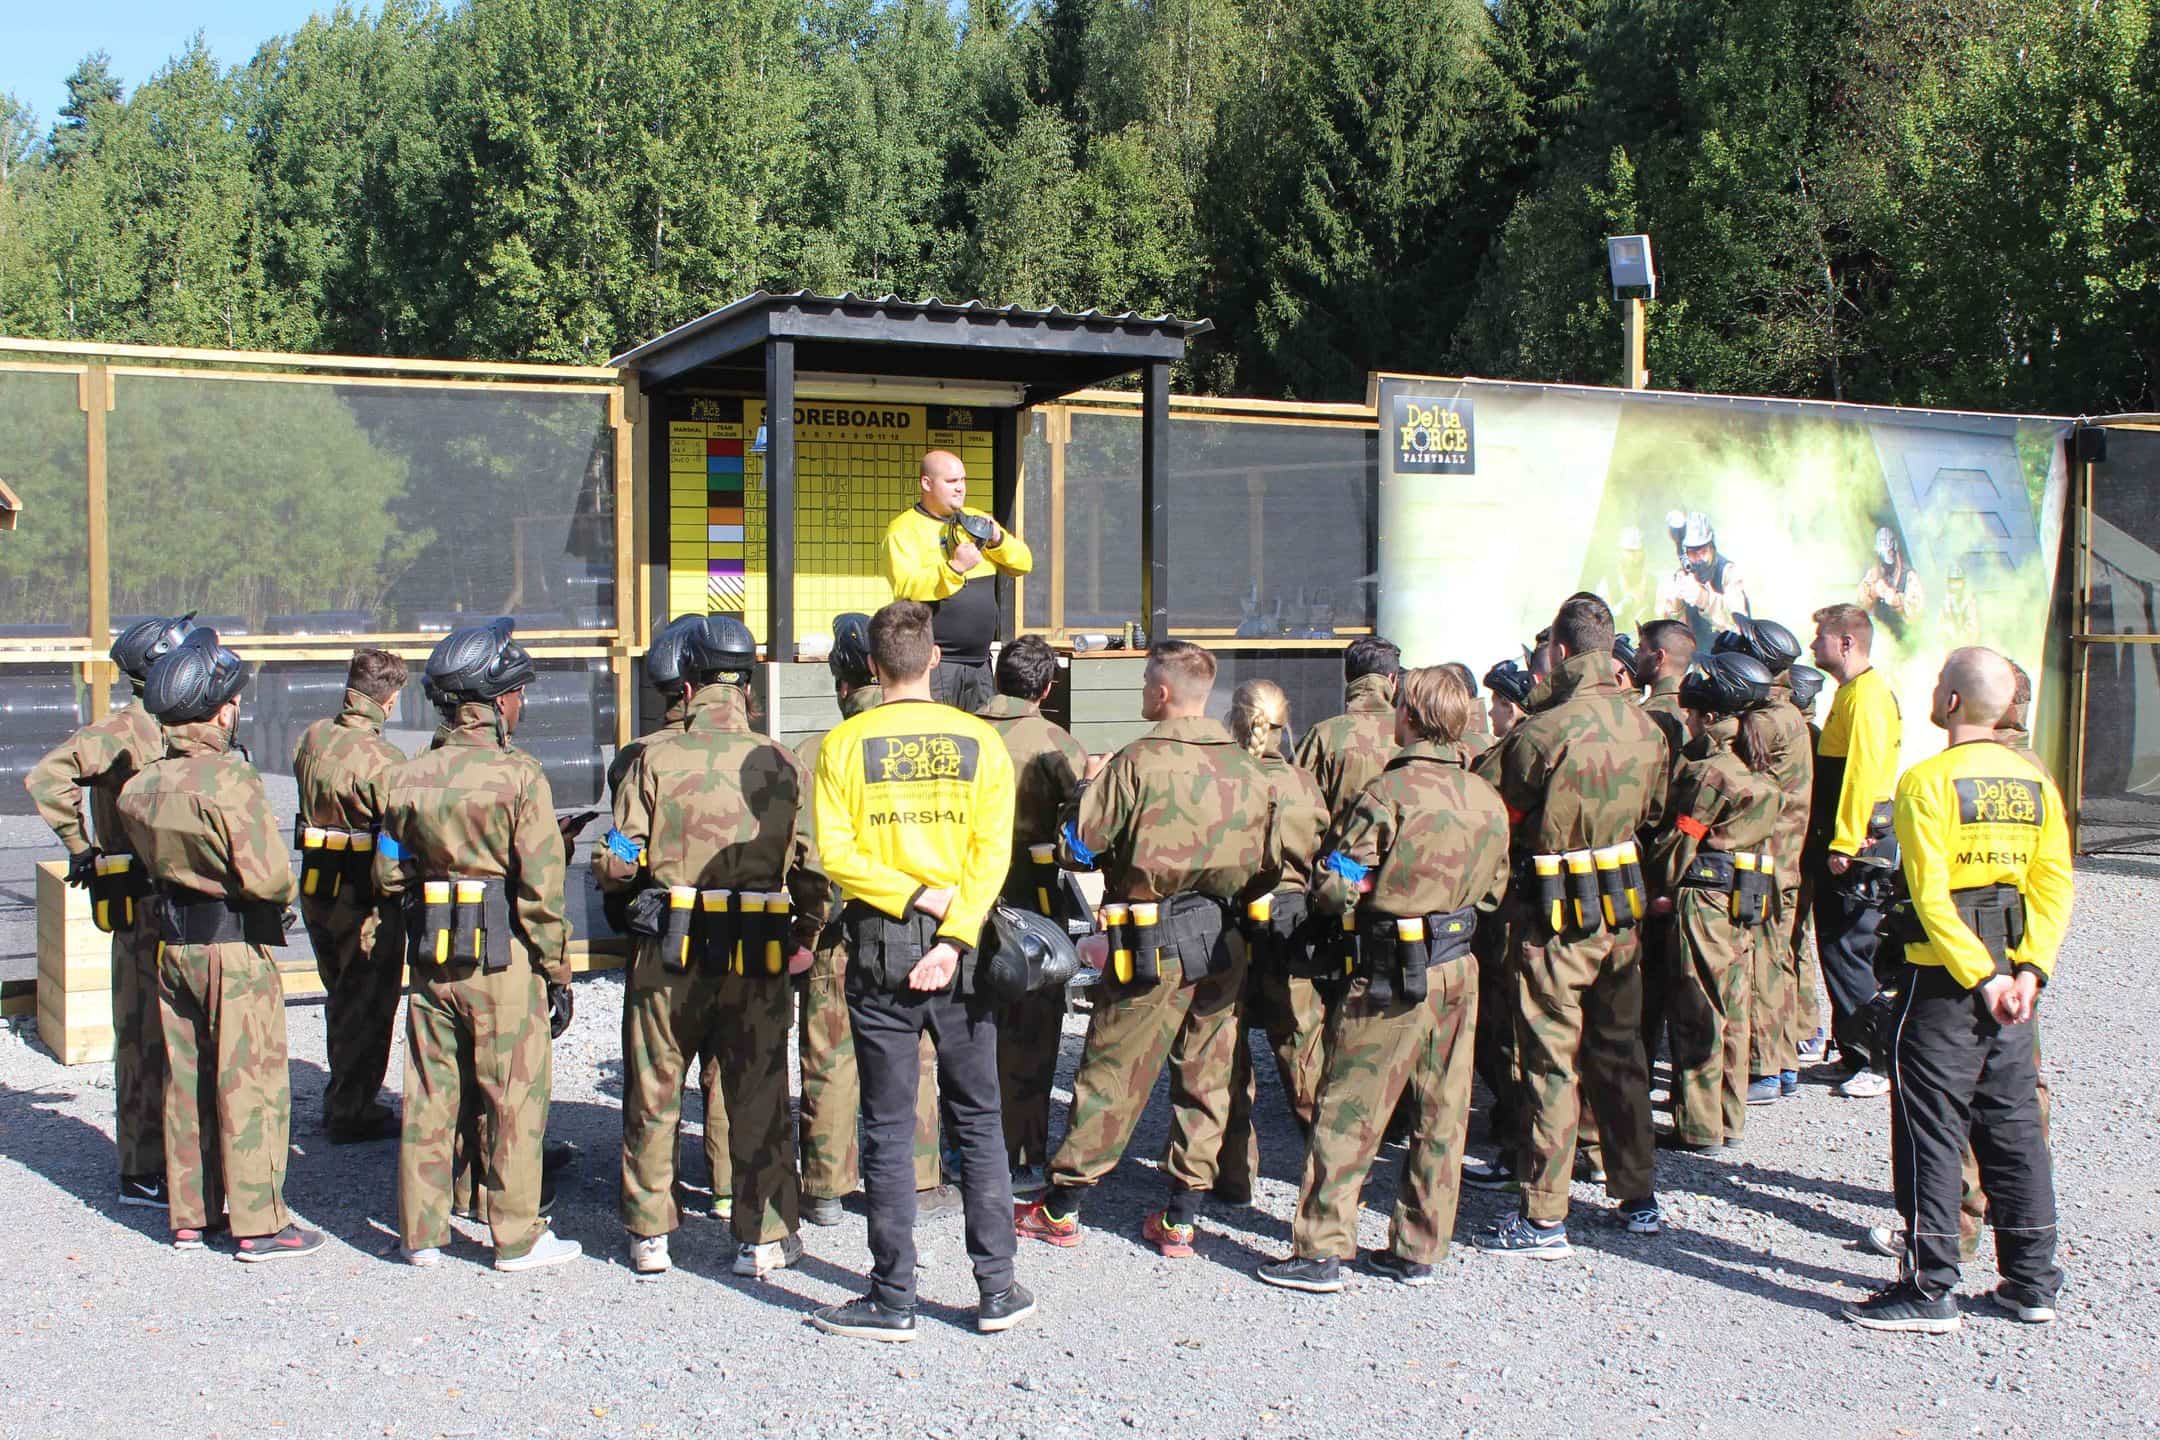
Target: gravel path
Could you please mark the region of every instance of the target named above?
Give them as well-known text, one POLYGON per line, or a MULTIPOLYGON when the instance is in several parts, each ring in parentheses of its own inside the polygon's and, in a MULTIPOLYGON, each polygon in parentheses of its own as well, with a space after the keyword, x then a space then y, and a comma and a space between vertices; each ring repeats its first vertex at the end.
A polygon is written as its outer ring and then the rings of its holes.
MULTIPOLYGON (((920 1340, 893 1348, 822 1337, 802 1323, 807 1310, 859 1291, 867 1258, 861 1217, 807 1234, 811 1259, 763 1286, 730 1277, 724 1226, 688 1221, 669 1277, 638 1281, 624 1265, 613 1201, 621 986, 610 977, 581 984, 577 1024, 558 1046, 553 1133, 584 1148, 555 1220, 590 1253, 579 1265, 522 1277, 496 1276, 470 1236, 432 1273, 390 1262, 393 1147, 326 1148, 312 1131, 324 1072, 320 1007, 289 1010, 297 1116, 288 1200, 336 1243, 314 1262, 242 1268, 223 1253, 170 1251, 160 1214, 111 1206, 110 1067, 59 1068, 22 1026, 0 1037, 0 1208, 22 1238, 0 1306, 0 1435, 636 1436, 653 1434, 1330 1436, 1403 1433, 1901 1436, 2160 1434, 2160 1166, 2153 1077, 2160 1072, 2160 918, 2149 911, 2160 861, 2088 861, 2063 974, 2045 1008, 2066 1266, 2072 1275, 2059 1325, 2028 1330, 1970 1298, 1963 1333, 1942 1339, 1870 1336, 1834 1319, 1835 1306, 1888 1280, 1893 1264, 1853 1248, 1862 1227, 1888 1218, 1886 1107, 1834 1099, 1817 1079, 1794 1100, 1752 1113, 1746 1147, 1714 1159, 1659 1156, 1671 1225, 1664 1238, 1634 1239, 1596 1215, 1596 1192, 1578 1185, 1574 1260, 1535 1265, 1456 1249, 1424 1291, 1367 1280, 1337 1298, 1284 1294, 1256 1283, 1251 1270, 1286 1250, 1295 1183, 1287 1121, 1271 1087, 1261 1100, 1267 1170, 1254 1211, 1210 1217, 1195 1262, 1163 1262, 1136 1240, 1138 1220, 1160 1196, 1152 1161, 1128 1160, 1089 1209, 1087 1243, 1071 1252, 1024 1245, 1020 1273, 1044 1303, 1038 1321, 997 1339, 971 1333, 973 1290, 955 1217, 927 1238, 920 1340)), ((1361 1239, 1381 1241, 1399 1151, 1388 1152, 1369 1192, 1361 1239)), ((1508 1201, 1467 1191, 1457 1238, 1501 1216, 1508 1201)), ((1164 1100, 1159 1092, 1130 1154, 1160 1154, 1164 1100)), ((1969 1298, 1995 1283, 1991 1259, 1967 1270, 1969 1298)), ((1082 1018, 1068 1023, 1064 1083, 1077 1056, 1082 1018)))

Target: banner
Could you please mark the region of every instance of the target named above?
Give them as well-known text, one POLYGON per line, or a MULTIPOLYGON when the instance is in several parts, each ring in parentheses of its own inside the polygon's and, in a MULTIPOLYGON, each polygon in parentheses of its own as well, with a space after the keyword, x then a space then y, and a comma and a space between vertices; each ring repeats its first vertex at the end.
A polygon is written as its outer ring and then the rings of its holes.
POLYGON ((2010 656, 2034 678, 2037 708, 2067 485, 2063 419, 1397 376, 1380 380, 1379 628, 1417 665, 1460 659, 1479 673, 1500 659, 1519 656, 1572 590, 1600 593, 1627 632, 1659 616, 1686 620, 1704 643, 1737 611, 1779 620, 1808 643, 1814 611, 1842 601, 1866 607, 1876 624, 1875 663, 1892 678, 1903 709, 1907 763, 1940 748, 1942 734, 1928 723, 1930 693, 1943 656, 1960 645, 1985 644, 2010 656))

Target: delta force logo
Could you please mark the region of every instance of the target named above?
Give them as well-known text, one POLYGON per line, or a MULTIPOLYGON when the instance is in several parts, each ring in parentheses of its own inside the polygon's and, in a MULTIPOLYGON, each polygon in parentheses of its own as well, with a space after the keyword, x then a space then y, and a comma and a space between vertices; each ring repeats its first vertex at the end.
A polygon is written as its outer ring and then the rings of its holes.
POLYGON ((880 736, 863 749, 866 782, 874 784, 918 784, 944 781, 971 782, 975 776, 978 759, 978 743, 974 738, 941 733, 880 736))
POLYGON ((1396 474, 1475 474, 1474 427, 1474 402, 1468 397, 1394 396, 1391 408, 1391 429, 1395 451, 1396 474))

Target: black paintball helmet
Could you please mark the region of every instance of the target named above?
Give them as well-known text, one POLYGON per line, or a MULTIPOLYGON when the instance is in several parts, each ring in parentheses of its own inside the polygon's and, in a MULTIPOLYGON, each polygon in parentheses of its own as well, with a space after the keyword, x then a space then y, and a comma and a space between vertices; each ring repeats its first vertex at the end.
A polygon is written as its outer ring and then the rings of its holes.
POLYGON ((655 636, 645 659, 645 671, 648 681, 664 695, 670 695, 684 683, 683 653, 691 635, 702 628, 705 616, 685 615, 672 621, 655 636))
POLYGON ((1794 664, 1787 673, 1787 680, 1791 690, 1794 704, 1804 713, 1811 711, 1826 679, 1824 673, 1810 666, 1794 664))
POLYGON ((1783 673, 1795 663, 1803 652, 1797 637, 1786 627, 1772 620, 1757 619, 1743 614, 1735 616, 1733 628, 1719 633, 1713 638, 1712 651, 1714 655, 1736 653, 1750 656, 1760 662, 1773 677, 1783 673))
POLYGON ((174 617, 148 617, 130 626, 116 638, 109 653, 110 658, 138 687, 146 682, 148 672, 153 664, 180 644, 194 627, 192 623, 195 611, 174 617))
POLYGON ((1737 715, 1764 705, 1769 700, 1773 678, 1766 666, 1752 656, 1735 652, 1717 653, 1693 667, 1681 682, 1677 700, 1685 708, 1717 716, 1737 715))
POLYGON ((1625 634, 1616 634, 1611 652, 1615 661, 1622 665, 1630 679, 1639 684, 1640 668, 1640 657, 1634 638, 1625 634))
POLYGON ((246 666, 234 652, 222 646, 214 629, 198 626, 150 665, 144 686, 143 705, 162 725, 175 726, 199 722, 211 718, 225 703, 238 695, 248 679, 246 666))
POLYGON ((702 684, 714 676, 736 683, 746 683, 757 662, 756 643, 748 627, 735 615, 709 615, 697 617, 699 624, 688 633, 681 656, 683 676, 702 684))
POLYGON ((1494 665, 1482 678, 1486 689, 1520 708, 1524 707, 1537 682, 1535 677, 1517 661, 1507 660, 1494 665))
POLYGON ((503 616, 485 625, 457 628, 436 645, 425 666, 424 683, 433 685, 439 705, 473 702, 485 703, 527 686, 535 676, 536 668, 530 655, 512 639, 514 621, 503 616))
POLYGON ((980 977, 986 990, 995 998, 1010 1001, 1067 984, 1079 970, 1079 956, 1074 940, 1060 924, 1041 915, 1009 905, 995 905, 981 933, 980 977))
POLYGON ((833 643, 827 660, 835 681, 857 687, 875 683, 870 664, 869 617, 859 612, 837 614, 833 621, 833 643))

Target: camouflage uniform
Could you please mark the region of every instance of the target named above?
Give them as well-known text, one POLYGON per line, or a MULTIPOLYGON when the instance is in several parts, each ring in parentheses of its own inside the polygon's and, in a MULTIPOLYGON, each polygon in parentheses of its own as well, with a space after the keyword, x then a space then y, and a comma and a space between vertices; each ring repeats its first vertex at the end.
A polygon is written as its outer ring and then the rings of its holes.
POLYGON ((1675 1073, 1673 1104, 1676 1134, 1687 1144, 1705 1145, 1739 1141, 1745 1124, 1754 953, 1766 932, 1736 924, 1727 893, 1680 885, 1680 877, 1700 853, 1759 849, 1771 841, 1778 826, 1782 793, 1774 777, 1752 773, 1732 748, 1742 722, 1738 717, 1722 717, 1687 746, 1670 796, 1669 826, 1661 836, 1649 866, 1664 893, 1672 896, 1681 945, 1681 967, 1673 983, 1698 986, 1708 1001, 1711 1024, 1708 1059, 1675 1073))
POLYGON ((1794 1012, 1798 1002, 1797 964, 1787 923, 1799 908, 1800 860, 1808 828, 1813 784, 1813 751, 1806 721, 1792 702, 1788 678, 1780 675, 1773 686, 1771 702, 1746 720, 1766 742, 1768 776, 1779 786, 1782 796, 1777 823, 1769 845, 1776 866, 1778 910, 1773 922, 1754 937, 1748 1074, 1752 1077, 1774 1076, 1797 1067, 1794 1012))
MULTIPOLYGON (((1040 909, 1029 847, 1055 842, 1062 812, 1074 796, 1087 763, 1087 753, 1067 731, 1042 716, 1037 704, 1000 694, 977 712, 1005 741, 1016 775, 1015 826, 1011 867, 1004 897, 1008 903, 1030 910, 1040 909)), ((1051 1092, 1060 1050, 1067 995, 1063 987, 1052 987, 1008 1004, 1000 1018, 998 1036, 999 1075, 1008 1163, 1014 1167, 1044 1164, 1048 1159, 1051 1092)))
POLYGON ((1394 692, 1396 681, 1392 676, 1366 675, 1348 683, 1345 712, 1310 727, 1296 748, 1295 762, 1317 780, 1333 821, 1340 824, 1357 798, 1396 753, 1394 692))
MULTIPOLYGON (((1798 865, 1792 893, 1793 909, 1784 916, 1785 938, 1794 960, 1795 990, 1788 1031, 1790 1050, 1797 1062, 1799 1046, 1813 1037, 1821 1022, 1821 996, 1818 987, 1818 963, 1811 963, 1814 949, 1812 925, 1814 880, 1813 868, 1803 863, 1798 865)), ((1818 726, 1806 719, 1811 775, 1820 736, 1818 726)), ((1812 829, 1812 790, 1811 786, 1809 816, 1812 829)))
MULTIPOLYGON (((734 1233, 743 1245, 777 1242, 797 1230, 799 1195, 788 1118, 788 1033, 792 1020, 792 988, 785 974, 767 974, 764 957, 746 955, 745 974, 710 974, 696 956, 683 971, 669 971, 656 938, 638 936, 623 1013, 624 1085, 621 1215, 627 1231, 642 1237, 668 1234, 680 1224, 674 1197, 677 1126, 688 1057, 709 1049, 720 1056, 728 1125, 734 1233)), ((594 849, 593 870, 603 888, 619 891, 649 884, 763 893, 789 888, 798 919, 782 953, 825 912, 825 884, 805 868, 804 812, 809 777, 792 753, 750 730, 747 695, 738 685, 709 684, 692 694, 684 733, 643 751, 614 800, 614 833, 594 849), (643 864, 623 860, 611 847, 622 839, 643 850, 643 864)))
MULTIPOLYGON (((289 1223, 282 1195, 289 1146, 290 1100, 283 991, 274 959, 260 944, 162 944, 157 955, 158 983, 169 1075, 164 1098, 164 1128, 171 1229, 209 1229, 228 1213, 233 1234, 242 1237, 277 1234, 289 1223)), ((277 827, 259 774, 231 748, 231 734, 211 720, 166 729, 164 757, 143 768, 121 791, 117 813, 134 850, 162 891, 169 891, 284 911, 296 894, 288 847, 277 827)))
MULTIPOLYGON (((1666 1034, 1667 996, 1678 974, 1681 953, 1677 916, 1650 916, 1642 923, 1643 974, 1642 1033, 1646 1064, 1654 1068, 1666 1034)), ((1684 717, 1678 698, 1680 677, 1659 677, 1642 703, 1644 711, 1658 726, 1668 748, 1664 783, 1669 794, 1672 777, 1678 770, 1687 738, 1684 717)), ((1637 837, 1641 855, 1649 856, 1656 837, 1646 832, 1637 837)))
MULTIPOLYGON (((130 1178, 155 1176, 165 1172, 164 1104, 168 1076, 164 1032, 160 1015, 156 936, 144 905, 137 903, 133 925, 115 925, 110 942, 115 1075, 115 1138, 121 1176, 130 1178)), ((122 853, 130 848, 117 809, 118 794, 133 776, 164 753, 164 740, 157 722, 139 702, 83 727, 40 760, 25 777, 25 787, 39 814, 74 856, 91 848, 93 835, 85 832, 80 791, 86 789, 96 844, 105 852, 122 853)))
MULTIPOLYGON (((1580 1114, 1586 1097, 1602 1138, 1608 1194, 1627 1202, 1653 1194, 1648 1079, 1640 1032, 1641 985, 1640 938, 1635 930, 1554 936, 1519 892, 1510 931, 1516 978, 1517 1047, 1529 1110, 1517 1172, 1523 1183, 1524 1214, 1533 1223, 1552 1224, 1566 1219, 1580 1114)), ((1657 726, 1613 679, 1609 654, 1595 652, 1569 657, 1528 696, 1528 714, 1498 745, 1499 790, 1514 826, 1513 853, 1518 870, 1531 856, 1606 846, 1629 838, 1662 816, 1665 742, 1657 726)))
MULTIPOLYGON (((366 1125, 387 1071, 394 1023, 403 980, 402 926, 396 909, 376 903, 370 884, 347 880, 335 895, 301 895, 300 908, 325 990, 325 1024, 329 1077, 323 1098, 323 1128, 331 1133, 357 1131, 366 1125)), ((338 716, 314 722, 303 732, 294 760, 301 824, 353 832, 379 830, 387 774, 408 757, 381 737, 386 714, 381 704, 350 688, 338 716)))
MULTIPOLYGON (((1266 1032, 1275 1057, 1280 1083, 1301 1133, 1310 1133, 1324 1060, 1326 1008, 1312 979, 1249 964, 1237 1018, 1229 1111, 1216 1182, 1216 1193, 1231 1201, 1248 1201, 1260 1171, 1260 1155, 1252 1115, 1258 1087, 1249 1032, 1254 1025, 1266 1032)), ((1310 888, 1320 848, 1329 827, 1329 812, 1319 787, 1309 774, 1271 752, 1258 762, 1272 790, 1284 875, 1276 896, 1301 895, 1310 888)))
MULTIPOLYGON (((1162 901, 1192 892, 1235 906, 1278 883, 1281 865, 1267 778, 1216 719, 1169 718, 1120 750, 1068 808, 1057 859, 1070 868, 1102 868, 1107 901, 1162 901)), ((1120 981, 1106 972, 1096 991, 1066 1133, 1048 1170, 1052 1186, 1068 1190, 1093 1186, 1116 1166, 1167 1059, 1171 1069, 1172 1123, 1163 1168, 1175 1191, 1207 1191, 1214 1183, 1228 1110, 1237 1000, 1243 989, 1242 947, 1225 944, 1231 962, 1219 973, 1187 975, 1178 953, 1163 951, 1157 981, 1120 981)))
MULTIPOLYGON (((860 1097, 858 1068, 846 999, 847 942, 841 928, 834 922, 842 896, 832 892, 826 926, 818 938, 811 968, 799 981, 798 1051, 800 1067, 800 1108, 798 1132, 801 1192, 813 1198, 838 1199, 853 1193, 860 1185, 860 1097)), ((935 1189, 941 1178, 940 1129, 934 1046, 927 1034, 920 1039, 914 1146, 916 1190, 935 1189)), ((839 704, 843 719, 873 708, 882 701, 882 687, 873 685, 854 688, 839 704)), ((798 742, 795 752, 807 772, 813 775, 825 731, 798 742)), ((810 868, 817 869, 813 826, 807 818, 803 827, 810 868)), ((814 789, 805 799, 814 814, 814 789)))
POLYGON ((438 737, 440 745, 398 767, 389 778, 375 866, 376 889, 387 899, 408 896, 427 879, 485 878, 502 880, 510 911, 512 964, 492 973, 471 959, 438 964, 430 953, 413 958, 407 1013, 403 1129, 399 1161, 400 1230, 404 1248, 414 1251, 447 1245, 455 1137, 463 1096, 478 1095, 477 1146, 472 1151, 498 1261, 524 1256, 547 1229, 539 1215, 542 1145, 552 1090, 546 983, 570 984, 564 907, 565 847, 554 816, 552 792, 539 761, 499 738, 496 710, 486 703, 463 703, 438 737))
MULTIPOLYGON (((1390 1116, 1406 1091, 1415 1097, 1415 1117, 1388 1245, 1397 1257, 1425 1265, 1444 1257, 1453 1230, 1468 1120, 1477 1001, 1476 959, 1468 954, 1430 969, 1426 1000, 1374 1004, 1365 977, 1354 979, 1333 1020, 1293 1236, 1294 1254, 1313 1259, 1355 1257, 1359 1196, 1390 1116)), ((1422 742, 1407 746, 1355 803, 1316 882, 1319 907, 1338 915, 1357 906, 1392 917, 1426 916, 1499 903, 1508 881, 1508 827, 1505 809, 1490 785, 1466 771, 1459 746, 1422 742), (1348 875, 1370 871, 1369 894, 1348 875)))
MULTIPOLYGON (((1495 910, 1479 916, 1473 950, 1477 961, 1474 1066, 1492 1096, 1487 1130, 1500 1155, 1512 1159, 1522 1144, 1524 1082, 1515 1041, 1517 986, 1509 931, 1512 908, 1504 904, 1495 910)), ((1491 785, 1497 785, 1505 739, 1501 738, 1471 761, 1471 774, 1491 785)))

